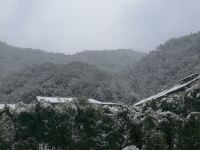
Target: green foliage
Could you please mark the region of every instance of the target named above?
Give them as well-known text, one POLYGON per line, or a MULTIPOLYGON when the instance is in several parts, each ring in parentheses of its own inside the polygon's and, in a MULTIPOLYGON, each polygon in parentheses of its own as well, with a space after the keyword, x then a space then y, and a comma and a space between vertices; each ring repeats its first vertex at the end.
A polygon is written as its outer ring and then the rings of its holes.
POLYGON ((184 125, 181 131, 181 136, 179 137, 179 141, 178 146, 180 149, 187 150, 187 149, 196 150, 200 149, 200 139, 199 141, 200 137, 200 113, 198 112, 193 112, 188 115, 186 120, 185 121, 184 125))
POLYGON ((116 112, 109 108, 105 108, 101 106, 88 103, 86 98, 81 98, 68 103, 64 105, 59 107, 53 108, 49 105, 44 103, 38 103, 33 109, 25 111, 15 111, 21 113, 14 113, 14 122, 16 127, 15 132, 16 133, 15 140, 16 145, 15 146, 16 149, 30 149, 34 150, 41 144, 46 144, 50 148, 72 150, 104 149, 105 150, 116 149, 120 149, 130 144, 134 143, 134 139, 130 138, 139 137, 139 135, 132 134, 134 129, 136 128, 131 126, 134 124, 130 117, 132 113, 128 110, 124 108, 119 110, 116 112), (109 111, 106 109, 110 109, 109 111))
POLYGON ((45 145, 49 148, 67 150, 86 150, 90 149, 105 150, 120 150, 128 146, 133 145, 137 146, 141 150, 194 150, 198 150, 200 145, 200 117, 199 108, 192 105, 198 105, 200 84, 197 82, 186 90, 164 98, 161 100, 149 102, 148 105, 139 108, 123 106, 104 106, 91 103, 88 102, 87 98, 81 97, 76 100, 71 101, 64 104, 52 107, 50 103, 46 102, 41 102, 34 105, 18 104, 15 110, 9 111, 9 107, 3 110, 2 115, 6 115, 6 117, 1 117, 0 120, 1 132, 0 137, 0 149, 9 149, 13 147, 17 150, 24 150, 28 149, 33 150, 37 150, 39 145, 45 145), (14 137, 7 141, 4 137, 3 139, 1 135, 9 135, 6 137, 14 137), (11 133, 10 125, 15 125, 11 133), (11 144, 15 142, 15 146, 11 144), (152 106, 152 108, 146 106, 152 106))
POLYGON ((9 113, 7 113, 6 109, 5 111, 1 111, 0 114, 0 149, 3 150, 11 149, 12 148, 14 143, 13 144, 14 140, 14 125, 12 121, 12 119, 9 115, 9 113))
POLYGON ((149 131, 145 134, 144 140, 144 144, 142 148, 142 150, 167 150, 168 146, 167 148, 167 144, 164 133, 160 131, 156 131, 152 130, 151 132, 151 130, 149 131))

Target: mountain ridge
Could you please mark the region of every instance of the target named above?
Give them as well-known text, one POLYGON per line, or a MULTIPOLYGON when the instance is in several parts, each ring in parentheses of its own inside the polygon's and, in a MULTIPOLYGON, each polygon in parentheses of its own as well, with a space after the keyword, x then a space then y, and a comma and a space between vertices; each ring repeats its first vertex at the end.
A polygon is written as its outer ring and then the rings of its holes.
POLYGON ((117 72, 128 65, 134 63, 138 60, 143 57, 144 54, 142 53, 130 50, 129 51, 125 50, 111 51, 107 52, 106 50, 101 52, 93 51, 82 52, 72 55, 67 55, 62 53, 58 53, 48 52, 40 50, 28 48, 20 48, 8 45, 8 44, 1 42, 0 43, 0 69, 1 73, 0 77, 6 76, 8 74, 18 70, 26 66, 32 65, 35 64, 41 64, 47 62, 51 62, 57 64, 67 64, 71 62, 78 61, 87 62, 85 63, 93 64, 100 68, 112 73, 116 73, 117 72), (128 62, 127 60, 128 57, 128 62))
POLYGON ((200 73, 200 32, 192 34, 177 38, 174 38, 161 45, 155 50, 148 54, 138 62, 131 67, 127 69, 121 73, 132 85, 133 90, 140 95, 141 99, 147 97, 172 86, 177 81, 185 76, 195 73, 200 73))

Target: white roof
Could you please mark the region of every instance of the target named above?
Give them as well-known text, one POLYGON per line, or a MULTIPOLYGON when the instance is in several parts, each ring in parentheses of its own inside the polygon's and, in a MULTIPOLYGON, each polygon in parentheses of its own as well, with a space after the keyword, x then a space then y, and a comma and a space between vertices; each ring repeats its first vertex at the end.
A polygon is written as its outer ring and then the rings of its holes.
POLYGON ((92 103, 106 105, 120 105, 120 104, 108 102, 104 102, 98 101, 94 99, 88 99, 89 102, 92 103))
POLYGON ((172 93, 182 89, 183 88, 189 85, 195 81, 199 79, 200 79, 200 76, 199 76, 194 79, 186 83, 177 85, 172 88, 168 90, 163 91, 159 93, 148 98, 142 100, 135 104, 133 105, 136 106, 137 106, 147 102, 153 100, 166 96, 172 94, 172 93))
MULTIPOLYGON (((51 103, 62 103, 69 102, 75 99, 78 99, 76 98, 70 98, 56 97, 45 97, 37 96, 37 98, 38 102, 43 101, 47 101, 51 103)), ((120 105, 120 104, 108 102, 103 102, 93 99, 88 99, 89 102, 92 103, 104 105, 120 105)))
POLYGON ((37 98, 38 102, 43 101, 47 101, 53 103, 63 103, 72 101, 74 98, 68 98, 54 97, 45 97, 37 96, 37 98))

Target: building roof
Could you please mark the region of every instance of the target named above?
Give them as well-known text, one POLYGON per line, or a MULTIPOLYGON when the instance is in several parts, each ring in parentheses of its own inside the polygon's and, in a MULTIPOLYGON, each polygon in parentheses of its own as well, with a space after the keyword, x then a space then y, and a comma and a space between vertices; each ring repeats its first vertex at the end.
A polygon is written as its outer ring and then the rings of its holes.
POLYGON ((168 90, 165 90, 155 95, 149 97, 140 101, 133 105, 136 106, 142 105, 142 104, 147 102, 150 101, 154 100, 159 99, 172 94, 183 90, 186 87, 190 85, 196 81, 200 79, 200 78, 199 74, 197 77, 197 74, 193 74, 189 76, 184 78, 183 80, 185 81, 183 83, 182 81, 182 85, 179 81, 179 84, 174 86, 174 87, 168 90))
MULTIPOLYGON (((47 97, 37 96, 37 101, 39 102, 43 101, 47 101, 53 104, 56 104, 69 102, 78 99, 76 98, 71 98, 57 97, 47 97)), ((92 103, 103 105, 120 105, 120 104, 109 102, 103 102, 93 99, 88 99, 89 102, 92 103)))
POLYGON ((72 101, 74 98, 70 98, 56 97, 46 97, 38 96, 36 97, 38 102, 45 101, 47 101, 51 103, 63 103, 72 101))

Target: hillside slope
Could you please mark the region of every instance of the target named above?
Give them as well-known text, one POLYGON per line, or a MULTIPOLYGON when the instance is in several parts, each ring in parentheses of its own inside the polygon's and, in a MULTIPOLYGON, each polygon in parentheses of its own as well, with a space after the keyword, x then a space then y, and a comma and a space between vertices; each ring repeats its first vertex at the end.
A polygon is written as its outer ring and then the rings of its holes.
POLYGON ((196 150, 200 149, 199 139, 200 137, 200 129, 199 131, 200 125, 200 80, 198 76, 197 80, 180 91, 178 91, 165 97, 159 98, 148 102, 144 105, 140 107, 142 114, 138 115, 136 120, 138 119, 140 123, 143 127, 142 129, 146 137, 142 138, 145 144, 143 145, 144 149, 152 149, 180 150, 187 150, 191 149, 196 150))
POLYGON ((18 70, 26 66, 32 65, 38 63, 36 64, 40 64, 49 61, 54 63, 65 64, 67 60, 66 59, 66 55, 58 53, 48 53, 44 51, 31 49, 23 48, 19 48, 10 46, 4 43, 0 42, 0 69, 1 75, 0 73, 0 78, 8 74, 18 70))
POLYGON ((85 51, 72 55, 71 56, 70 60, 74 61, 78 61, 85 62, 91 64, 93 64, 104 70, 108 72, 116 73, 120 71, 129 66, 131 66, 141 59, 145 54, 146 53, 140 52, 139 52, 127 49, 121 49, 117 50, 110 50, 92 51, 85 51))
POLYGON ((116 75, 112 75, 105 72, 99 69, 95 66, 84 63, 78 62, 74 62, 67 65, 58 65, 50 63, 47 63, 39 65, 34 65, 30 67, 27 67, 11 75, 4 79, 0 87, 0 97, 1 101, 13 103, 19 101, 23 101, 29 103, 34 100, 36 96, 49 96, 70 97, 74 97, 85 96, 89 98, 93 98, 102 101, 113 101, 118 102, 120 101, 125 103, 128 102, 134 102, 136 95, 130 88, 128 83, 116 75))
POLYGON ((190 35, 172 39, 161 45, 156 50, 151 52, 142 59, 135 65, 126 70, 125 73, 122 73, 124 77, 132 83, 132 88, 142 97, 147 97, 153 94, 171 86, 177 81, 181 78, 195 72, 200 73, 200 32, 190 35))
POLYGON ((12 149, 12 145, 17 149, 36 149, 45 141, 45 147, 55 149, 86 150, 90 149, 109 150, 182 150, 200 150, 200 144, 200 83, 199 78, 183 89, 176 91, 171 94, 161 98, 155 99, 137 107, 133 106, 118 105, 112 106, 107 105, 103 106, 97 103, 92 103, 88 100, 84 98, 81 98, 63 103, 60 105, 55 106, 48 102, 42 101, 37 103, 29 104, 19 103, 15 105, 15 108, 10 108, 8 107, 0 109, 0 128, 2 132, 0 132, 0 149, 12 149))
POLYGON ((116 50, 110 51, 88 51, 75 54, 70 56, 71 55, 67 55, 60 53, 52 53, 39 50, 24 48, 19 48, 8 45, 6 43, 0 42, 0 78, 7 75, 8 74, 18 70, 26 66, 32 65, 35 64, 41 64, 45 62, 51 62, 57 64, 67 64, 71 62, 78 61, 86 62, 87 63, 96 65, 96 66, 109 72, 117 72, 124 68, 125 67, 133 64, 141 58, 141 57, 145 55, 142 53, 130 50, 120 50, 114 51, 116 50))

